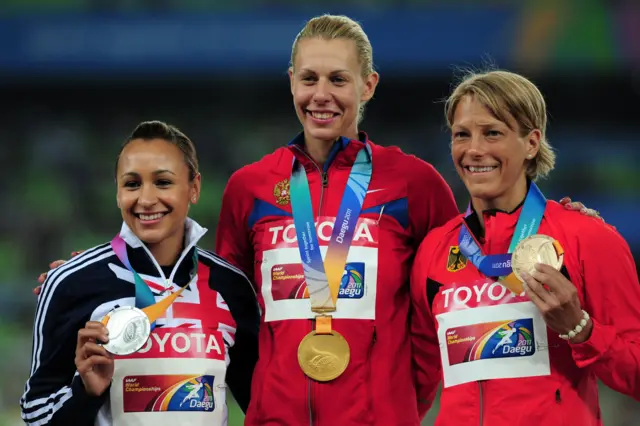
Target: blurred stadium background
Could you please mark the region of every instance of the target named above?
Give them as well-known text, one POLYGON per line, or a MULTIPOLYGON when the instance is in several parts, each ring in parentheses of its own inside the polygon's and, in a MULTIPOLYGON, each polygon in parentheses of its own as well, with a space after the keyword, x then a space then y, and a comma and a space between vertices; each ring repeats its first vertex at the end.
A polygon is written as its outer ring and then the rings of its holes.
MULTIPOLYGON (((568 195, 597 210, 626 237, 638 262, 640 255, 640 229, 636 215, 640 208, 640 131, 640 1, 560 0, 556 1, 350 0, 311 2, 280 0, 6 0, 0 1, 0 96, 5 110, 0 116, 0 175, 5 183, 0 186, 0 397, 0 425, 21 425, 18 403, 28 371, 35 298, 30 291, 49 262, 110 239, 120 224, 112 176, 113 161, 122 140, 140 120, 159 119, 176 124, 197 143, 206 194, 192 215, 211 230, 203 245, 212 249, 223 187, 232 172, 290 140, 300 129, 292 108, 286 71, 292 41, 307 18, 325 12, 347 14, 362 23, 371 40, 381 81, 375 100, 370 103, 362 127, 377 144, 396 145, 433 163, 452 185, 461 206, 465 203, 464 190, 451 165, 441 101, 447 94, 458 67, 494 66, 519 71, 536 81, 546 96, 551 116, 548 136, 559 154, 558 169, 540 186, 552 200, 568 195)), ((640 404, 603 387, 602 406, 605 425, 640 425, 640 404)), ((230 410, 231 426, 242 424, 242 414, 233 405, 230 410)), ((437 405, 423 422, 432 425, 437 405)))

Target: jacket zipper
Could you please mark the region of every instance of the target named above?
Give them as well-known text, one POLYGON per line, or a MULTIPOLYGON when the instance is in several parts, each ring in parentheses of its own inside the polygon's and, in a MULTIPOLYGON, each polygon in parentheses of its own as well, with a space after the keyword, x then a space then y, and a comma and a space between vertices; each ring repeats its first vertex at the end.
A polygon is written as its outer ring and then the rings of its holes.
POLYGON ((309 419, 309 426, 313 426, 314 422, 313 421, 313 406, 311 394, 312 390, 312 381, 311 379, 307 377, 308 387, 307 391, 308 399, 309 419))
POLYGON ((483 410, 484 406, 483 387, 483 381, 478 381, 479 387, 479 403, 480 407, 479 414, 479 422, 480 426, 483 426, 483 410))
POLYGON ((367 356, 368 380, 369 381, 368 386, 368 393, 369 399, 368 403, 369 407, 369 413, 374 413, 373 400, 373 381, 372 374, 373 376, 372 360, 372 356, 373 350, 377 340, 377 334, 376 329, 374 324, 374 328, 371 342, 367 356))
MULTIPOLYGON (((314 419, 313 421, 314 413, 314 407, 312 395, 313 387, 313 380, 305 375, 307 382, 307 398, 309 414, 309 425, 312 426, 314 425, 314 419)), ((313 320, 309 322, 311 323, 310 332, 314 329, 315 320, 313 320)))
MULTIPOLYGON (((164 274, 164 272, 160 266, 155 258, 145 244, 142 244, 143 249, 151 260, 157 270, 162 278, 165 284, 166 291, 168 291, 170 285, 173 280, 174 276, 177 271, 179 266, 186 256, 189 251, 197 245, 197 243, 204 233, 200 234, 183 250, 170 275, 171 276, 167 278, 164 274)), ((187 286, 191 283, 189 282, 187 286)))
POLYGON ((307 158, 311 161, 311 162, 315 167, 319 173, 321 177, 321 190, 319 202, 318 216, 321 216, 322 207, 323 201, 324 189, 328 187, 328 172, 322 170, 314 160, 302 149, 296 145, 295 148, 307 158))

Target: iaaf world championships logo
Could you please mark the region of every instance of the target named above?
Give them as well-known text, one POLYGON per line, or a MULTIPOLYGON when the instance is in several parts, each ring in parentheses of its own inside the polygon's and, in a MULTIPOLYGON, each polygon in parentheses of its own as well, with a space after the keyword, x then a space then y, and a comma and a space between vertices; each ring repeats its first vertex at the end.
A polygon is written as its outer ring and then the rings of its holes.
POLYGON ((513 321, 505 321, 476 324, 452 328, 446 331, 446 341, 450 365, 487 359, 532 356, 536 350, 536 346, 534 334, 533 319, 527 318, 513 321))
MULTIPOLYGON (((274 300, 299 299, 305 299, 309 298, 306 282, 301 264, 285 264, 274 266, 271 271, 272 285, 272 294, 274 300)), ((361 262, 353 262, 347 264, 341 280, 338 296, 339 299, 360 299, 364 296, 365 290, 365 263, 361 262)))
POLYGON ((535 345, 533 339, 533 323, 532 319, 524 319, 502 324, 498 327, 490 331, 480 338, 472 347, 467 357, 467 361, 472 361, 480 359, 512 357, 515 356, 531 356, 535 351, 535 345))
POLYGON ((214 410, 215 406, 213 392, 213 376, 200 376, 179 383, 171 387, 164 392, 157 398, 150 411, 205 411, 209 412, 214 410))

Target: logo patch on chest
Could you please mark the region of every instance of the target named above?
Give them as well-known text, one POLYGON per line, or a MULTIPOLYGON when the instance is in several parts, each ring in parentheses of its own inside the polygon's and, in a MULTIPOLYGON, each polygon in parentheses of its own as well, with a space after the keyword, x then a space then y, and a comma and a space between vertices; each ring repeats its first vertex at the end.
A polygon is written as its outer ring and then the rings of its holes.
POLYGON ((285 179, 275 184, 273 192, 276 202, 276 204, 282 206, 287 205, 290 201, 290 183, 289 179, 285 179))
POLYGON ((466 267, 467 263, 467 259, 461 252, 459 246, 450 246, 447 261, 446 269, 450 272, 456 272, 461 270, 466 267))

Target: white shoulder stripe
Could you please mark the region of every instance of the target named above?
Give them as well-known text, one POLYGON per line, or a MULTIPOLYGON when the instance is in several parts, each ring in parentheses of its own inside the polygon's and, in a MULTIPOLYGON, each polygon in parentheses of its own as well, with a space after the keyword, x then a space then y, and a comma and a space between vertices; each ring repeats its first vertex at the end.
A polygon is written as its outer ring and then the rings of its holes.
POLYGON ((92 263, 91 260, 105 252, 111 251, 110 245, 102 245, 86 251, 66 262, 62 265, 47 274, 47 278, 42 287, 42 291, 38 299, 34 324, 34 352, 32 358, 32 367, 31 374, 35 373, 36 350, 35 342, 38 340, 36 331, 42 329, 42 320, 43 308, 46 310, 54 290, 57 286, 59 279, 63 274, 65 277, 69 275, 72 268, 74 272, 92 263))
POLYGON ((245 273, 222 258, 216 255, 212 255, 212 254, 202 249, 198 248, 198 254, 216 263, 221 266, 225 267, 239 274, 246 280, 253 292, 257 299, 257 294, 255 288, 251 282, 245 274, 245 273))
MULTIPOLYGON (((113 255, 114 253, 109 245, 103 245, 87 251, 69 261, 51 272, 44 284, 37 305, 33 333, 33 347, 32 362, 30 376, 35 375, 40 364, 41 358, 41 354, 43 347, 43 329, 47 311, 56 289, 61 282, 70 275, 90 265, 113 255)), ((21 400, 26 402, 30 386, 30 378, 25 385, 25 391, 21 400)))
POLYGON ((198 248, 198 253, 203 256, 207 258, 240 274, 245 275, 241 270, 225 260, 221 257, 200 248, 198 248))
MULTIPOLYGON (((36 325, 40 315, 41 301, 44 300, 45 296, 49 291, 49 287, 48 283, 54 279, 63 271, 89 257, 97 251, 101 249, 106 249, 106 246, 98 246, 98 247, 88 250, 69 260, 57 268, 48 272, 46 281, 41 288, 41 293, 38 298, 38 302, 36 308, 36 313, 34 321, 34 331, 37 329, 36 325)), ((35 331, 32 340, 33 347, 32 362, 32 367, 31 374, 33 374, 33 367, 35 360, 35 354, 36 334, 35 331)))

